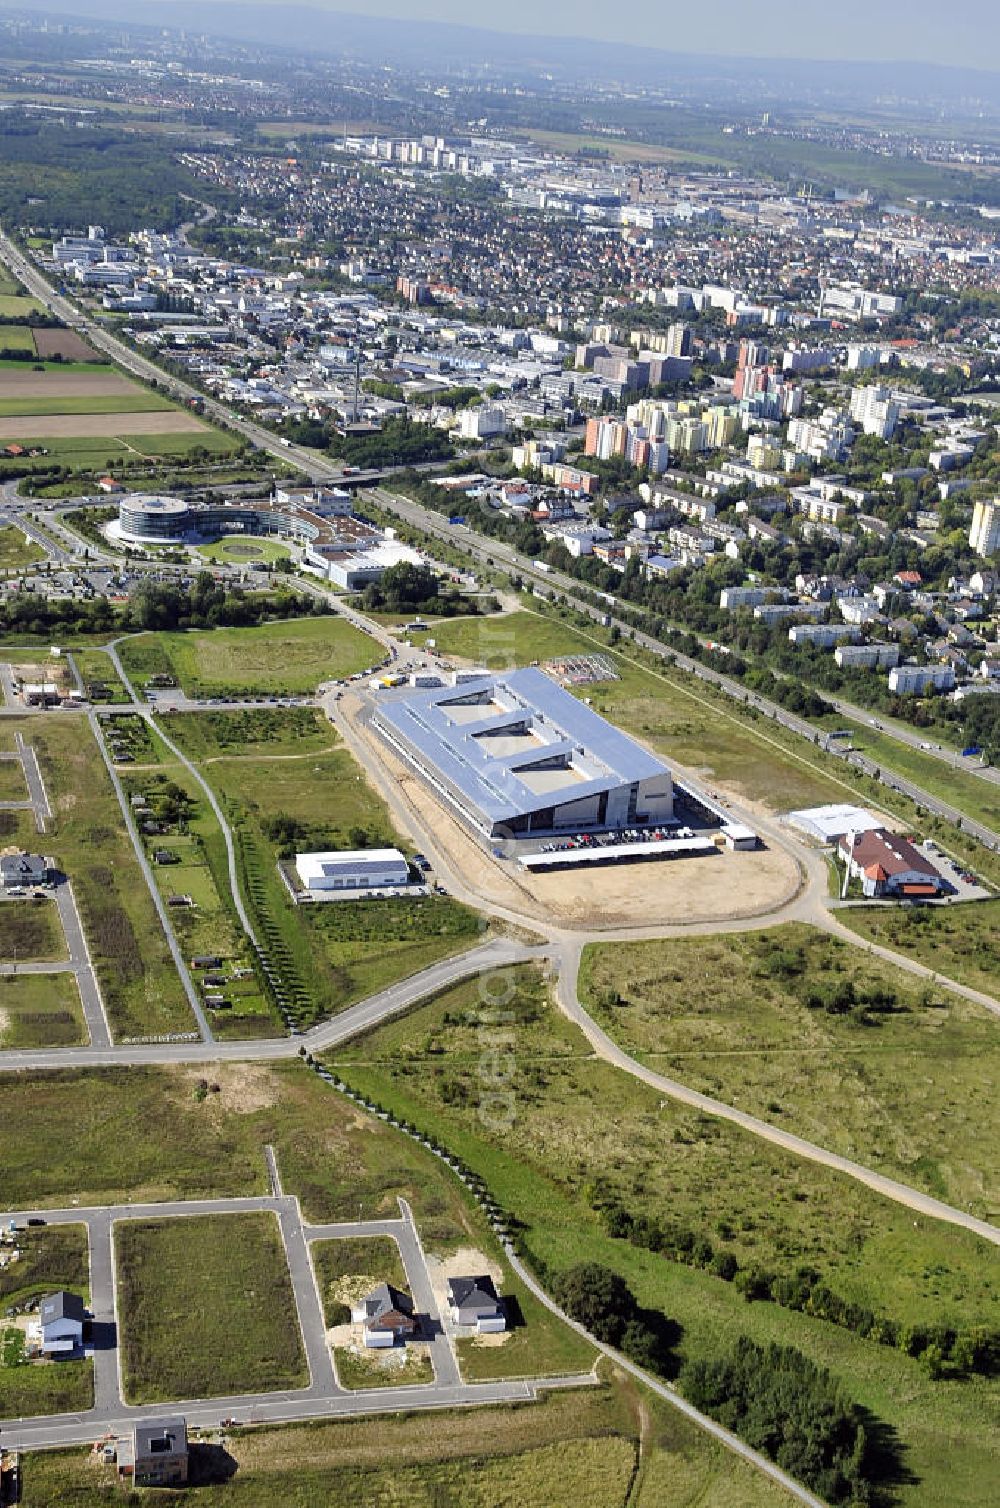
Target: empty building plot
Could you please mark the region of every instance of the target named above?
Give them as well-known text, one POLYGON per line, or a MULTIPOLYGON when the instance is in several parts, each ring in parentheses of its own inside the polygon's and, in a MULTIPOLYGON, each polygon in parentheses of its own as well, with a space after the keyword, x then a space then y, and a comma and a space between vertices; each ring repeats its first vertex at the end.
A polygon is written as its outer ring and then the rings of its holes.
POLYGON ((673 781, 667 766, 536 669, 528 668, 464 681, 449 688, 389 692, 374 711, 373 727, 472 829, 488 838, 578 830, 654 825, 669 821, 673 814, 673 781))

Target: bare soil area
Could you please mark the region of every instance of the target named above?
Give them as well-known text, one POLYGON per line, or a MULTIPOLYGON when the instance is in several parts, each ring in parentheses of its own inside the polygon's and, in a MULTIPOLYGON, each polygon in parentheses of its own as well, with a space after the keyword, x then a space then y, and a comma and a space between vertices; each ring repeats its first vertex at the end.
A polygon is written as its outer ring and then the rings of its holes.
MULTIPOLYGON (((93 373, 47 371, 39 372, 27 370, 22 373, 6 371, 0 373, 0 398, 25 398, 33 396, 51 398, 125 395, 135 391, 135 385, 110 369, 97 368, 93 373)), ((37 331, 38 338, 47 332, 37 331)))
POLYGON ((41 358, 48 359, 59 355, 66 361, 85 362, 94 359, 96 352, 83 338, 73 331, 65 329, 36 329, 34 333, 36 351, 41 358))
POLYGON ((422 841, 420 829, 429 834, 467 888, 486 901, 557 926, 585 928, 589 930, 726 921, 766 914, 792 899, 800 888, 800 871, 790 856, 777 848, 735 853, 725 850, 711 856, 607 866, 576 873, 566 871, 549 875, 528 875, 512 862, 495 860, 415 775, 366 727, 359 725, 346 698, 344 707, 376 766, 381 766, 394 785, 397 798, 418 821, 406 824, 416 841, 422 841))
POLYGON ((0 439, 96 437, 116 437, 129 434, 148 435, 204 431, 207 427, 191 415, 173 409, 141 412, 98 413, 67 415, 26 415, 0 418, 0 439))

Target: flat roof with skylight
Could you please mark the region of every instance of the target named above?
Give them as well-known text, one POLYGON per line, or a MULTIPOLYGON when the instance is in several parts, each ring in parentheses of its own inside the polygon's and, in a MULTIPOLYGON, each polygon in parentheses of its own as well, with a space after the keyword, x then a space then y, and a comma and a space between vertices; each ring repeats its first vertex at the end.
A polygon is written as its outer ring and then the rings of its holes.
POLYGON ((484 836, 497 837, 561 831, 649 825, 669 821, 673 813, 673 782, 667 766, 537 669, 529 668, 463 680, 450 687, 389 692, 378 702, 372 725, 468 824, 484 836))

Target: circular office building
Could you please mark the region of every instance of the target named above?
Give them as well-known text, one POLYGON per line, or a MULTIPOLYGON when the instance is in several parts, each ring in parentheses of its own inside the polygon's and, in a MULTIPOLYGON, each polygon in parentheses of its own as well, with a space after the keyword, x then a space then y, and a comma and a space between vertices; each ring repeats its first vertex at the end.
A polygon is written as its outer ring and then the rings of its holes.
POLYGON ((132 495, 121 500, 119 505, 118 534, 122 540, 139 544, 174 544, 182 542, 191 527, 191 515, 189 505, 182 500, 164 495, 132 495))

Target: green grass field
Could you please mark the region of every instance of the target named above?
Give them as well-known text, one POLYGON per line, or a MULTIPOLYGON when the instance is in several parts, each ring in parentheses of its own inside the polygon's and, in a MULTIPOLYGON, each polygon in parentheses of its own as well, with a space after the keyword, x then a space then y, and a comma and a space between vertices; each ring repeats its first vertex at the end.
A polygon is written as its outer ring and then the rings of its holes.
POLYGON ((52 901, 14 900, 0 903, 0 958, 7 960, 46 962, 66 960, 68 955, 59 914, 52 901))
POLYGON ((0 976, 0 1049, 19 1049, 84 1045, 88 1038, 75 976, 66 972, 47 975, 22 973, 16 976, 0 976))
MULTIPOLYGON (((534 1404, 400 1415, 319 1422, 276 1429, 240 1431, 226 1440, 226 1450, 237 1466, 224 1482, 212 1474, 218 1458, 210 1447, 197 1448, 192 1458, 193 1488, 171 1491, 170 1500, 189 1508, 257 1508, 260 1504, 282 1503, 297 1508, 473 1508, 731 1508, 791 1508, 792 1498, 656 1398, 616 1376, 607 1385, 581 1393, 545 1395, 534 1404), (386 1430, 391 1430, 392 1460, 386 1460, 386 1430)), ((84 1501, 111 1504, 122 1496, 110 1470, 103 1476, 80 1451, 35 1453, 24 1458, 22 1508, 59 1508, 84 1501)))
POLYGON ((1000 1398, 997 1382, 980 1379, 935 1383, 918 1361, 817 1319, 767 1303, 747 1304, 729 1282, 607 1236, 589 1201, 591 1189, 612 1189, 629 1211, 680 1222, 746 1261, 786 1273, 808 1264, 843 1297, 910 1323, 995 1324, 1000 1315, 1000 1277, 995 1248, 880 1199, 852 1182, 800 1161, 716 1121, 678 1106, 592 1057, 582 1036, 548 1006, 543 988, 523 975, 514 997, 505 1003, 516 1070, 514 1116, 501 1126, 488 1127, 480 1113, 480 1010, 474 990, 461 986, 335 1055, 340 1075, 455 1151, 482 1177, 496 1200, 523 1228, 523 1240, 535 1263, 552 1273, 584 1260, 600 1260, 625 1275, 642 1302, 656 1306, 679 1324, 679 1356, 718 1356, 739 1333, 796 1346, 839 1377, 849 1393, 898 1434, 905 1469, 914 1479, 899 1485, 898 1501, 907 1508, 935 1508, 942 1502, 976 1508, 992 1503, 1000 1450, 992 1424, 1000 1398))
POLYGON ((763 932, 588 948, 581 973, 581 998, 592 1015, 624 1048, 666 1075, 985 1218, 1000 1210, 1000 1118, 992 1088, 1000 1071, 1000 1045, 992 1016, 959 996, 927 986, 858 949, 805 926, 789 925, 763 932), (807 1005, 811 990, 833 983, 853 985, 859 1000, 875 985, 896 998, 887 1013, 850 1007, 837 1014, 807 1005))
POLYGON ((26 537, 21 530, 11 525, 0 526, 0 570, 20 570, 45 558, 45 551, 41 546, 26 537))
POLYGON ((41 312, 42 308, 41 304, 34 298, 24 294, 16 293, 0 293, 0 319, 23 318, 30 314, 41 312))
POLYGON ((213 543, 198 547, 198 553, 213 562, 233 565, 252 562, 269 563, 290 558, 291 552, 287 545, 270 538, 261 538, 245 535, 233 535, 224 537, 213 543))
POLYGON ((850 907, 838 911, 838 920, 866 939, 899 952, 948 977, 996 997, 1000 992, 1000 900, 955 907, 904 910, 894 907, 850 907))
MULTIPOLYGON (((459 1248, 473 1248, 505 1270, 502 1251, 483 1217, 455 1177, 440 1162, 405 1135, 362 1113, 301 1064, 216 1064, 207 1069, 135 1069, 0 1076, 0 1122, 4 1127, 4 1197, 9 1207, 59 1205, 78 1197, 82 1205, 268 1193, 263 1148, 274 1145, 285 1190, 299 1195, 307 1222, 398 1218, 398 1196, 409 1200, 426 1250, 445 1257, 459 1248)), ((589 1345, 557 1321, 507 1272, 500 1290, 517 1300, 531 1345, 517 1360, 517 1372, 537 1375, 588 1370, 594 1355, 589 1345)))
POLYGON ((271 623, 257 628, 143 635, 127 640, 119 650, 128 675, 143 686, 150 675, 169 669, 188 694, 202 696, 246 694, 311 694, 323 680, 340 678, 366 667, 380 658, 379 645, 339 617, 328 616, 271 623))
POLYGON ((0 801, 27 801, 29 794, 20 760, 1 760, 0 765, 0 801))
POLYGON ((55 817, 46 845, 73 884, 93 961, 115 1037, 191 1031, 194 1023, 150 895, 125 828, 123 816, 90 728, 80 721, 33 720, 23 730, 34 744, 55 817))
POLYGON ((0 1399, 6 1417, 21 1418, 83 1412, 94 1405, 93 1363, 88 1359, 30 1363, 24 1359, 23 1338, 20 1331, 5 1325, 0 1319, 0 1399))
POLYGON ((124 1392, 128 1401, 143 1403, 218 1396, 307 1386, 308 1374, 292 1288, 277 1217, 264 1213, 121 1222, 114 1227, 124 1392))
POLYGON ((184 833, 146 837, 147 852, 163 849, 175 855, 177 862, 167 865, 153 865, 154 878, 169 909, 175 934, 187 960, 202 956, 216 956, 229 981, 221 992, 229 1003, 227 1008, 209 1012, 214 1032, 221 1038, 272 1037, 282 1035, 284 1023, 265 994, 253 970, 250 949, 230 899, 227 858, 221 830, 200 786, 176 760, 162 765, 154 771, 126 775, 125 786, 128 796, 143 795, 154 813, 167 780, 184 791, 189 799, 184 833), (191 897, 192 906, 170 905, 173 897, 191 897), (247 976, 237 979, 236 970, 247 976))
POLYGON ((0 324, 0 351, 20 350, 34 353, 36 348, 33 333, 30 327, 18 325, 0 324))
POLYGON ((110 414, 170 411, 174 406, 169 400, 136 384, 129 384, 118 394, 72 395, 48 397, 0 398, 0 417, 75 415, 110 414))

